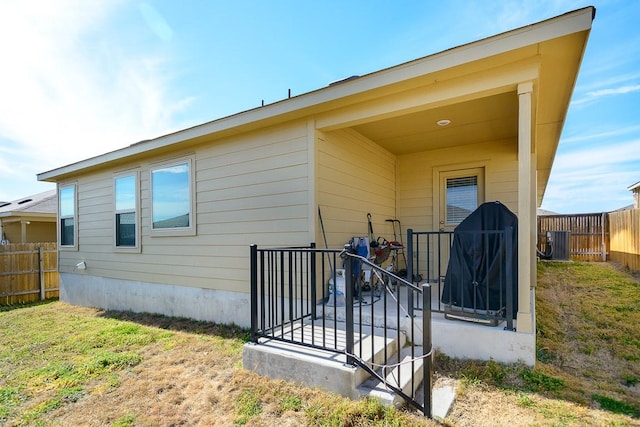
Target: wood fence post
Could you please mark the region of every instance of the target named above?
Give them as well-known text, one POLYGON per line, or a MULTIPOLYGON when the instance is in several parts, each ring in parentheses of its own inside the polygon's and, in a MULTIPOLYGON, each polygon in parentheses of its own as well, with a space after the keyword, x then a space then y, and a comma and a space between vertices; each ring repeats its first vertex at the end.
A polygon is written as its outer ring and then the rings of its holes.
POLYGON ((601 241, 602 251, 602 261, 605 262, 607 261, 607 241, 606 239, 607 235, 610 235, 610 230, 608 229, 609 225, 607 219, 608 219, 607 212, 602 213, 601 227, 602 243, 601 241))
POLYGON ((41 245, 39 245, 38 248, 39 270, 39 279, 40 299, 41 301, 45 299, 45 282, 44 265, 43 250, 41 245))

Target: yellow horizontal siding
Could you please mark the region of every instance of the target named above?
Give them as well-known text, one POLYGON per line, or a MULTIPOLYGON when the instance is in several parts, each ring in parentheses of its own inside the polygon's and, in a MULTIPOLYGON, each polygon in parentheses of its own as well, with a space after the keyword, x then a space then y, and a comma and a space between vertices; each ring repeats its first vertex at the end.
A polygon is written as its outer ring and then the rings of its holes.
MULTIPOLYGON (((307 160, 307 156, 306 151, 297 151, 299 152, 279 153, 279 154, 259 159, 249 160, 240 166, 236 163, 232 164, 220 163, 222 159, 215 159, 218 161, 203 162, 198 165, 198 181, 204 181, 215 179, 221 179, 224 183, 234 179, 238 176, 260 172, 267 170, 275 171, 295 165, 305 164, 307 160)), ((304 140, 298 140, 299 143, 304 140)))
MULTIPOLYGON (((194 256, 205 256, 219 258, 233 257, 234 258, 245 256, 249 253, 249 249, 245 244, 237 244, 215 245, 198 244, 190 245, 183 245, 181 249, 180 255, 189 257, 194 256)), ((175 256, 175 247, 170 240, 164 239, 155 239, 154 245, 146 245, 144 256, 168 255, 175 256)), ((128 259, 134 259, 132 256, 128 259)))
POLYGON ((221 208, 217 210, 225 210, 224 206, 242 202, 255 197, 273 197, 277 198, 289 193, 306 192, 308 182, 307 177, 296 177, 279 181, 270 181, 247 185, 243 184, 237 187, 229 188, 223 188, 198 191, 198 196, 197 203, 201 204, 212 203, 217 203, 221 208))
POLYGON ((205 180, 203 174, 199 174, 198 191, 201 197, 207 197, 207 192, 215 192, 215 199, 233 198, 237 198, 237 188, 242 187, 251 187, 244 190, 243 194, 247 194, 251 191, 258 194, 263 194, 270 191, 268 186, 274 187, 274 193, 280 193, 286 190, 296 182, 303 180, 306 184, 307 172, 307 166, 305 162, 304 164, 290 165, 276 169, 260 171, 239 175, 226 179, 226 177, 205 180))
POLYGON ((484 167, 485 201, 499 200, 517 215, 518 181, 517 141, 499 141, 455 147, 405 155, 398 157, 398 211, 404 230, 411 228, 417 231, 434 231, 434 213, 439 207, 439 202, 436 198, 435 186, 441 185, 437 182, 433 182, 434 170, 454 170, 478 167, 484 167))
POLYGON ((317 222, 315 238, 309 228, 309 202, 314 200, 321 206, 329 248, 339 248, 353 236, 367 236, 367 213, 371 213, 376 236, 393 237, 392 227, 387 218, 401 219, 404 233, 410 227, 420 231, 433 229, 433 213, 440 201, 434 199, 434 169, 457 169, 471 165, 485 167, 485 200, 500 200, 515 212, 518 196, 516 141, 504 141, 436 150, 397 157, 354 131, 319 132, 315 137, 314 166, 309 166, 307 123, 300 122, 194 147, 192 152, 174 155, 192 155, 195 161, 197 236, 163 237, 150 236, 149 170, 152 164, 165 158, 150 158, 121 168, 137 168, 140 172, 140 203, 141 253, 120 253, 113 249, 113 173, 104 171, 78 179, 79 251, 62 251, 60 261, 61 271, 72 271, 78 261, 84 259, 88 264, 87 274, 127 280, 231 290, 247 291, 249 244, 256 243, 262 246, 305 245, 314 240, 321 246, 325 245, 317 222), (315 168, 315 180, 310 184, 309 171, 315 168), (311 187, 316 194, 308 194, 311 187))
POLYGON ((117 252, 113 247, 113 175, 110 170, 80 177, 77 182, 79 221, 79 251, 61 251, 60 267, 61 272, 72 272, 78 261, 85 260, 87 264, 86 274, 117 279, 248 292, 248 272, 249 244, 256 243, 265 246, 296 245, 307 244, 311 241, 308 214, 309 201, 307 123, 300 122, 196 146, 190 152, 174 153, 175 157, 186 155, 193 156, 196 190, 197 236, 156 237, 150 235, 150 189, 149 172, 152 165, 167 158, 151 158, 128 165, 122 165, 118 170, 137 169, 140 173, 140 238, 141 250, 138 254, 117 252))
MULTIPOLYGON (((356 132, 348 131, 323 132, 318 136, 317 153, 316 195, 318 203, 321 207, 325 231, 329 247, 336 248, 342 247, 352 236, 367 236, 368 232, 366 213, 371 213, 375 234, 382 233, 387 224, 384 220, 395 216, 395 156, 356 132)), ((317 242, 322 240, 320 228, 318 228, 317 242)))

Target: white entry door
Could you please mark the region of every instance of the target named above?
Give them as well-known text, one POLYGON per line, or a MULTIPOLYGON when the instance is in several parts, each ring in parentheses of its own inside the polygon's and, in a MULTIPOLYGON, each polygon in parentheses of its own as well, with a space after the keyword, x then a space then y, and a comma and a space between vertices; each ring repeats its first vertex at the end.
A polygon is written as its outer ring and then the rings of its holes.
MULTIPOLYGON (((435 215, 438 231, 450 232, 481 204, 484 203, 484 167, 442 170, 438 172, 437 188, 438 200, 434 200, 437 204, 435 215)), ((439 235, 439 242, 435 242, 434 248, 439 248, 439 254, 434 253, 432 268, 442 278, 446 272, 449 260, 449 249, 452 242, 452 236, 448 234, 439 235)))

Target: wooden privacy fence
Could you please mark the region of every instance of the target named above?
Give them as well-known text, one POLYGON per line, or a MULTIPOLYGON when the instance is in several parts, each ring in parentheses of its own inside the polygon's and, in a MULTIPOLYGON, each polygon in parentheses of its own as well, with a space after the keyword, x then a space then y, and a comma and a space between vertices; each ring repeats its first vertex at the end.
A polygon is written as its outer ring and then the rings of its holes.
POLYGON ((48 243, 31 243, 0 245, 0 304, 11 304, 31 302, 59 296, 59 277, 57 267, 57 243, 52 242, 48 243))
POLYGON ((572 259, 587 261, 614 261, 635 271, 640 271, 640 208, 627 210, 603 213, 560 215, 538 216, 538 248, 543 251, 547 231, 570 231, 570 254, 572 259))
POLYGON ((634 209, 609 213, 610 258, 611 260, 619 263, 635 271, 640 271, 640 209, 634 209))
POLYGON ((570 254, 572 259, 584 261, 606 261, 609 248, 609 240, 608 217, 608 213, 592 213, 590 214, 554 215, 542 216, 538 216, 537 220, 538 238, 538 248, 545 248, 546 231, 570 231, 570 254))

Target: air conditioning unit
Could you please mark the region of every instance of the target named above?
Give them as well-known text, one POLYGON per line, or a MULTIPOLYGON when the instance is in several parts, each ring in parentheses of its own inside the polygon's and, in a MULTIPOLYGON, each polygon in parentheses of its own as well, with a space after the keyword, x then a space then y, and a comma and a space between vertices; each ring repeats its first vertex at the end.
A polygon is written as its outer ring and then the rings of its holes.
POLYGON ((550 259, 555 260, 569 261, 571 253, 571 247, 570 243, 571 231, 563 231, 555 230, 553 231, 547 231, 547 247, 551 246, 551 255, 550 259))

